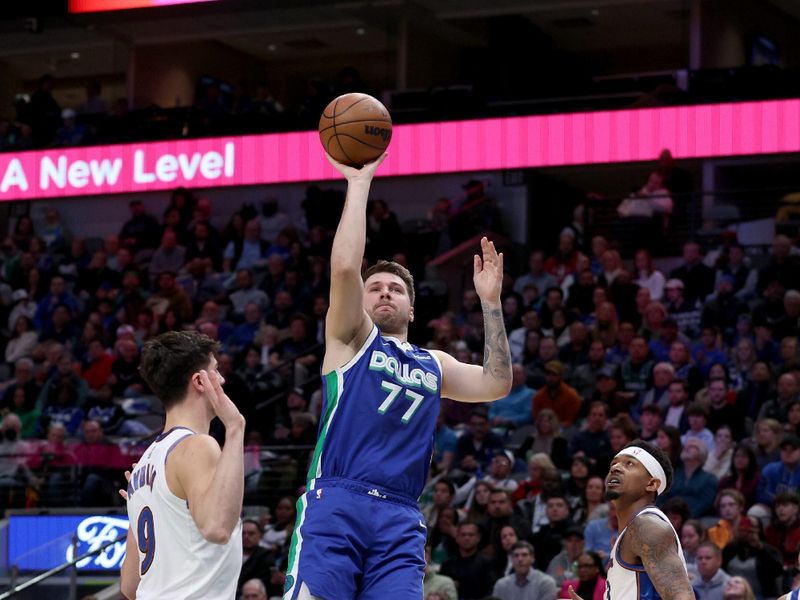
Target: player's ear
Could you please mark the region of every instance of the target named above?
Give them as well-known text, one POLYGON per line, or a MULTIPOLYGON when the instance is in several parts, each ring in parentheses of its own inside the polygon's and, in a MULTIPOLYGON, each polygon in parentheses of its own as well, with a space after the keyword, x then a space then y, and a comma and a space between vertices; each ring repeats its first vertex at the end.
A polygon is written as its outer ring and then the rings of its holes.
POLYGON ((660 480, 655 478, 651 478, 648 483, 646 487, 646 491, 651 492, 657 493, 660 485, 660 480))
POLYGON ((409 310, 409 322, 413 322, 414 320, 414 308, 412 305, 409 310))
POLYGON ((202 394, 203 392, 203 388, 202 381, 200 377, 200 372, 198 371, 193 373, 190 379, 190 389, 192 389, 196 392, 202 394))

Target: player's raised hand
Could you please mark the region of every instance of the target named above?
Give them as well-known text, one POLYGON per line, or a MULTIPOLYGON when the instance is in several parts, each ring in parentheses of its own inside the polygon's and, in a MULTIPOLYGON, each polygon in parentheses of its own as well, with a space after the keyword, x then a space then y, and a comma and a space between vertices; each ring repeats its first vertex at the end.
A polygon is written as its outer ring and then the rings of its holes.
POLYGON ((204 396, 212 407, 217 417, 219 417, 226 429, 238 427, 244 429, 245 420, 239 410, 233 402, 225 393, 222 388, 221 382, 221 378, 215 374, 212 377, 205 369, 198 372, 204 396))
MULTIPOLYGON (((135 468, 138 463, 133 463, 130 471, 126 470, 124 473, 126 481, 129 483, 131 478, 132 472, 135 468)), ((121 497, 127 502, 128 498, 127 489, 121 489, 117 491, 121 497)))
POLYGON ((481 240, 482 258, 476 254, 474 257, 474 272, 473 279, 476 291, 482 301, 488 301, 499 302, 504 272, 503 269, 503 254, 496 251, 494 244, 484 236, 481 240))
POLYGON ((326 153, 326 157, 333 167, 343 175, 347 179, 349 183, 354 183, 358 182, 367 183, 371 182, 376 170, 389 154, 385 153, 370 163, 367 163, 360 169, 343 164, 337 161, 326 153))

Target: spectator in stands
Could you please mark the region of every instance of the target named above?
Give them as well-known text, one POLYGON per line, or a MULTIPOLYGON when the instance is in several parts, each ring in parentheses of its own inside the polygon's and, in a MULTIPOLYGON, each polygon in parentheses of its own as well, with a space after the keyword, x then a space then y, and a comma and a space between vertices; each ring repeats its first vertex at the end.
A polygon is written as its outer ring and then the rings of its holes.
POLYGON ((580 555, 584 553, 584 531, 583 527, 573 525, 566 530, 563 539, 563 550, 553 558, 547 568, 546 573, 551 576, 559 587, 565 580, 574 579, 577 575, 577 561, 580 555))
POLYGON ((689 428, 681 437, 681 441, 685 448, 688 439, 696 439, 701 440, 709 453, 714 451, 714 435, 706 426, 708 418, 708 409, 698 402, 694 402, 687 407, 686 412, 689 428))
POLYGON ((690 337, 694 337, 699 329, 700 321, 700 301, 696 300, 692 300, 684 297, 684 282, 676 278, 672 278, 667 281, 665 285, 665 292, 667 301, 666 306, 668 312, 677 323, 679 331, 683 334, 690 337))
POLYGON ((269 243, 261 239, 261 226, 258 219, 251 219, 245 224, 243 237, 234 239, 226 245, 223 255, 223 269, 226 273, 235 270, 256 268, 265 265, 269 247, 269 243))
POLYGON ((564 494, 552 493, 545 497, 547 523, 542 525, 540 529, 534 534, 532 539, 536 554, 536 568, 541 571, 545 571, 551 560, 561 551, 563 537, 568 528, 574 524, 570 517, 570 509, 568 500, 564 494))
POLYGON ((698 518, 704 516, 709 513, 713 505, 718 483, 717 478, 702 469, 708 457, 708 451, 705 445, 700 439, 691 438, 686 440, 680 455, 682 463, 676 470, 671 490, 659 498, 661 505, 666 500, 673 497, 682 497, 689 506, 692 518, 698 518))
POLYGON ((80 495, 80 504, 84 506, 107 506, 115 504, 118 497, 117 491, 122 485, 119 473, 119 447, 105 439, 104 433, 100 423, 93 420, 85 420, 82 426, 83 441, 75 446, 73 451, 80 470, 78 482, 81 488, 80 495))
POLYGON ((585 529, 585 544, 586 550, 595 552, 601 556, 605 562, 611 557, 611 550, 618 535, 618 522, 616 509, 613 503, 608 503, 608 516, 589 521, 585 529))
POLYGON ((741 302, 748 302, 755 299, 758 274, 756 270, 752 269, 742 247, 737 241, 728 245, 717 261, 715 273, 715 283, 714 288, 718 291, 722 280, 731 277, 734 297, 741 302))
POLYGON ((160 246, 154 252, 149 265, 148 270, 151 277, 156 278, 163 272, 170 272, 177 273, 182 270, 185 263, 186 249, 182 246, 178 245, 178 241, 176 232, 171 230, 167 230, 162 234, 160 246))
POLYGON ((131 213, 131 218, 124 223, 119 234, 120 243, 131 251, 134 256, 141 250, 151 250, 157 248, 161 235, 161 228, 156 218, 146 212, 144 204, 139 200, 132 200, 129 205, 131 213))
POLYGON ((728 474, 733 456, 734 452, 732 431, 730 425, 720 425, 717 429, 714 438, 714 449, 709 454, 709 456, 704 466, 704 470, 714 475, 720 480, 728 474))
POLYGON ((796 289, 788 289, 785 294, 783 301, 785 313, 774 325, 774 334, 776 339, 782 340, 788 337, 797 338, 800 333, 800 292, 796 289))
POLYGON ((456 540, 458 547, 458 554, 443 563, 440 573, 454 580, 462 600, 476 600, 482 598, 491 592, 494 580, 493 567, 491 560, 478 551, 481 534, 477 524, 469 522, 458 523, 456 540))
POLYGON ((562 380, 563 366, 559 361, 552 360, 544 364, 545 386, 535 394, 532 404, 532 412, 535 419, 543 409, 550 409, 555 412, 563 427, 569 427, 573 425, 578 416, 582 402, 576 391, 562 380))
POLYGON ((641 413, 641 410, 646 406, 651 405, 655 405, 664 411, 669 405, 669 387, 675 379, 675 371, 672 365, 666 362, 658 362, 653 368, 653 385, 641 395, 641 400, 634 410, 634 416, 641 413))
POLYGON ((210 223, 203 221, 199 221, 195 226, 194 231, 186 246, 185 259, 187 263, 197 258, 210 259, 214 271, 218 271, 222 270, 223 264, 222 255, 223 253, 218 241, 211 237, 210 223))
POLYGON ((701 543, 696 552, 696 564, 699 577, 694 580, 693 587, 696 596, 703 600, 723 600, 723 594, 725 586, 730 577, 722 568, 722 550, 711 541, 701 543))
POLYGON ((539 331, 540 322, 538 314, 533 310, 527 310, 522 315, 522 326, 510 331, 508 338, 510 350, 512 355, 512 359, 514 363, 523 363, 529 333, 532 332, 537 336, 537 342, 540 336, 539 331))
POLYGON ((52 317, 56 306, 62 305, 68 308, 70 315, 78 313, 78 303, 74 296, 66 289, 64 278, 57 275, 52 278, 50 282, 49 291, 48 295, 41 299, 38 304, 36 313, 35 322, 38 329, 43 330, 47 330, 51 328, 52 324, 52 317))
POLYGON ((747 580, 751 586, 757 598, 771 598, 776 596, 776 584, 783 571, 783 561, 780 553, 776 548, 764 543, 761 524, 759 519, 742 519, 736 531, 735 538, 722 552, 723 564, 726 572, 732 576, 740 576, 747 580))
POLYGON ((756 598, 752 588, 748 581, 742 577, 738 576, 733 576, 725 585, 723 596, 724 600, 756 600, 756 598))
POLYGON ((236 291, 230 294, 230 299, 233 309, 234 315, 240 318, 244 316, 245 308, 248 304, 254 303, 264 313, 269 307, 269 298, 265 292, 255 287, 253 283, 253 272, 249 269, 238 269, 236 275, 236 291))
MULTIPOLYGON (((712 365, 719 364, 723 365, 727 363, 727 355, 722 346, 720 337, 720 333, 717 327, 712 325, 703 325, 700 337, 700 341, 692 345, 691 356, 694 363, 702 375, 707 379, 712 365)), ((749 371, 750 365, 744 367, 749 371)))
POLYGON ((520 541, 513 545, 510 553, 513 566, 514 573, 498 579, 494 585, 493 595, 501 600, 556 600, 558 589, 553 578, 534 568, 533 563, 536 558, 533 547, 528 542, 520 541))
MULTIPOLYGON (((531 534, 531 528, 529 522, 519 514, 515 514, 511 502, 509 492, 502 489, 492 488, 489 493, 489 498, 487 504, 485 526, 486 524, 488 545, 482 551, 489 556, 497 558, 496 563, 505 563, 499 558, 505 554, 502 545, 502 531, 504 527, 511 525, 517 531, 520 538, 529 538, 531 534)), ((492 480, 487 477, 486 481, 491 485, 492 480)))
POLYGON ((776 495, 781 492, 790 492, 797 493, 800 488, 800 438, 793 435, 788 435, 780 442, 780 460, 768 464, 763 469, 757 496, 759 502, 772 506, 776 495))
POLYGON ((655 443, 658 431, 662 427, 664 416, 664 412, 666 408, 662 409, 657 404, 647 404, 642 409, 640 417, 640 425, 639 438, 647 442, 655 443))
MULTIPOLYGON (((712 378, 708 385, 708 400, 709 404, 708 413, 708 427, 712 432, 716 432, 723 425, 729 424, 733 433, 734 439, 743 439, 745 430, 743 421, 737 411, 735 404, 730 401, 731 395, 723 378, 712 378)), ((713 446, 709 446, 710 450, 713 451, 713 446)))
POLYGON ((391 258, 394 253, 404 248, 404 238, 396 214, 390 210, 385 200, 376 199, 371 201, 367 209, 366 256, 372 260, 391 258))
POLYGON ((700 544, 706 541, 706 531, 699 520, 690 519, 683 524, 680 535, 681 544, 691 582, 694 581, 698 576, 697 566, 696 562, 697 554, 700 544))
POLYGON ((62 147, 79 146, 83 144, 88 131, 85 125, 77 121, 77 113, 71 108, 66 108, 61 111, 61 126, 57 129, 55 139, 55 144, 62 147))
POLYGON ((604 596, 606 588, 605 570, 603 566, 603 561, 599 554, 592 552, 583 552, 578 556, 576 561, 577 571, 577 579, 569 580, 564 581, 561 586, 561 593, 560 597, 565 598, 570 597, 569 591, 571 587, 581 598, 597 600, 602 600, 604 596))
POLYGON ((795 492, 783 492, 776 494, 774 500, 774 518, 763 534, 766 543, 778 549, 782 555, 784 567, 789 568, 797 565, 797 554, 800 549, 800 498, 795 492))
POLYGON ((730 468, 727 474, 719 481, 719 489, 733 488, 740 492, 745 499, 745 506, 752 506, 755 502, 760 477, 759 470, 755 454, 751 447, 745 443, 740 443, 734 451, 730 468))
POLYGON ((664 275, 655 266, 650 251, 646 249, 641 249, 636 252, 634 260, 634 266, 636 270, 637 278, 635 281, 640 287, 647 289, 650 293, 651 300, 656 301, 660 301, 663 297, 665 281, 664 275))
POLYGON ((42 387, 37 405, 43 407, 47 406, 56 402, 59 389, 64 385, 68 386, 76 393, 75 402, 82 406, 88 395, 88 386, 86 382, 78 376, 75 370, 73 362, 73 357, 67 352, 63 351, 58 356, 52 374, 48 374, 47 379, 42 387))
POLYGON ((796 256, 792 254, 792 240, 784 235, 780 234, 775 236, 773 242, 772 255, 768 264, 759 270, 757 289, 760 295, 774 282, 778 282, 783 289, 800 289, 800 262, 796 256))
POLYGON ((0 489, 6 499, 4 506, 22 505, 25 485, 38 483, 34 475, 28 466, 27 461, 32 450, 28 443, 21 440, 22 423, 16 414, 6 414, 0 424, 0 489))
POLYGON ((86 100, 78 107, 78 113, 82 115, 107 115, 109 111, 106 101, 102 98, 101 93, 102 89, 100 84, 97 80, 92 80, 87 83, 85 88, 86 100))
POLYGON ((432 503, 424 507, 421 511, 429 529, 433 529, 436 525, 440 513, 443 509, 451 507, 456 491, 455 486, 451 480, 444 478, 436 482, 433 487, 432 503))
POLYGON ((434 566, 431 559, 432 549, 430 542, 425 544, 425 557, 426 565, 425 574, 423 580, 423 596, 427 600, 431 594, 438 594, 444 600, 458 600, 458 594, 453 580, 449 577, 439 574, 434 566))
POLYGON ((766 465, 780 459, 780 444, 784 435, 784 430, 782 424, 773 418, 765 418, 757 421, 754 429, 755 433, 754 437, 749 441, 755 453, 759 469, 763 470, 766 465))
POLYGON ((715 508, 717 513, 721 518, 716 525, 709 528, 708 533, 708 539, 716 545, 721 550, 725 548, 734 538, 736 530, 743 519, 749 521, 748 517, 744 517, 745 505, 745 500, 743 495, 735 489, 723 489, 717 495, 715 502, 715 508))
POLYGON ((259 542, 263 533, 263 529, 258 521, 254 519, 243 519, 242 524, 242 537, 243 561, 237 585, 237 595, 239 594, 244 583, 252 579, 258 579, 266 585, 271 581, 270 568, 274 562, 273 556, 267 549, 260 546, 259 542))
POLYGON ((112 367, 114 360, 112 356, 108 354, 103 344, 98 338, 89 343, 87 361, 83 366, 81 371, 81 375, 88 385, 89 389, 95 392, 107 383, 112 373, 112 367))
POLYGON ((120 398, 130 398, 137 397, 147 391, 147 387, 139 372, 139 364, 140 356, 135 340, 121 340, 116 343, 117 357, 112 366, 114 396, 120 398))
POLYGON ((690 350, 687 343, 679 339, 670 346, 669 356, 670 364, 674 367, 676 378, 682 379, 688 383, 690 395, 694 396, 700 389, 703 383, 703 378, 698 369, 692 364, 691 359, 690 350))
POLYGON ((245 582, 242 586, 240 600, 267 600, 267 590, 264 584, 260 579, 255 578, 245 582))
POLYGON ((594 392, 599 374, 606 367, 605 356, 605 348, 602 341, 596 340, 589 343, 588 347, 587 360, 585 363, 577 366, 571 371, 569 382, 576 390, 582 398, 590 398, 594 392))
POLYGON ((555 254, 547 259, 544 264, 544 270, 549 274, 555 278, 558 285, 562 283, 566 276, 576 271, 579 253, 575 247, 575 234, 569 227, 561 231, 559 237, 558 248, 555 254))
POLYGON ((759 420, 764 419, 773 419, 785 423, 788 417, 788 408, 790 404, 800 396, 800 386, 794 373, 785 373, 778 378, 775 398, 768 400, 761 408, 759 412, 759 420))
POLYGON ((164 271, 158 277, 158 290, 146 300, 146 304, 161 321, 168 312, 172 312, 177 322, 176 330, 192 320, 192 303, 185 291, 178 285, 176 273, 171 271, 164 271))
POLYGON ((514 283, 513 291, 521 295, 526 285, 531 284, 535 285, 538 292, 541 296, 547 290, 557 285, 556 278, 545 270, 545 264, 544 253, 539 250, 535 250, 529 255, 528 272, 518 277, 514 283))
POLYGON ((506 397, 491 403, 488 414, 491 426, 497 428, 513 428, 532 423, 531 405, 535 391, 526 385, 526 373, 521 364, 512 364, 512 390, 506 397))
POLYGON ((284 258, 279 255, 275 254, 267 258, 267 271, 264 275, 261 283, 260 288, 265 291, 270 298, 274 300, 278 291, 287 291, 284 289, 286 266, 286 262, 284 258))
POLYGON ((77 342, 80 333, 73 319, 73 313, 70 308, 66 303, 60 303, 55 305, 52 311, 49 325, 44 330, 41 337, 42 341, 55 341, 62 344, 66 347, 72 348, 77 342))
POLYGON ((619 377, 621 390, 617 395, 624 400, 628 407, 632 407, 639 403, 640 397, 648 388, 654 363, 649 358, 649 350, 645 338, 636 335, 629 344, 629 356, 622 361, 619 377))
POLYGON ((488 416, 483 410, 475 409, 471 414, 469 420, 469 430, 458 439, 454 464, 467 473, 478 473, 487 468, 492 457, 498 452, 503 452, 503 443, 501 438, 489 428, 488 416))
POLYGON ((714 291, 714 271, 703 263, 699 243, 690 240, 683 245, 683 264, 670 273, 670 279, 680 279, 684 284, 684 292, 681 296, 691 305, 699 301, 704 301, 706 297, 714 291))
POLYGON ((606 404, 595 401, 590 405, 584 429, 577 432, 570 441, 570 451, 572 455, 584 456, 592 460, 609 450, 609 439, 607 430, 608 424, 608 409, 606 404))
POLYGON ((728 339, 732 338, 740 315, 749 313, 749 307, 734 294, 735 281, 733 276, 725 275, 719 279, 716 285, 716 294, 702 306, 701 322, 704 327, 714 327, 725 333, 728 339))
POLYGON ((52 423, 59 423, 63 425, 70 436, 76 435, 86 414, 80 407, 77 387, 69 381, 63 381, 49 389, 48 402, 42 411, 40 419, 40 432, 43 433, 52 423))
POLYGON ((30 357, 40 338, 34 328, 32 319, 22 313, 16 318, 10 339, 9 339, 5 349, 5 362, 9 364, 13 364, 20 359, 30 357))
POLYGON ((59 123, 59 117, 61 113, 61 108, 53 96, 54 80, 51 75, 46 74, 39 77, 36 90, 32 93, 25 117, 22 121, 29 122, 33 128, 35 143, 38 147, 46 146, 52 142, 59 123))

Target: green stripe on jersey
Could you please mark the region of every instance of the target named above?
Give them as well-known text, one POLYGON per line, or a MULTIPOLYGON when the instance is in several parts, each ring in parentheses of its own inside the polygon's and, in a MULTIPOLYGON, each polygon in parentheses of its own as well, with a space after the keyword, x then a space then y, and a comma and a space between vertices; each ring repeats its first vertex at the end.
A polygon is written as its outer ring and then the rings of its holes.
POLYGON ((316 478, 324 444, 330 425, 331 419, 339 400, 338 377, 338 372, 335 370, 324 376, 327 393, 327 407, 323 421, 323 426, 320 433, 309 468, 307 478, 307 484, 310 486, 311 481, 316 478))

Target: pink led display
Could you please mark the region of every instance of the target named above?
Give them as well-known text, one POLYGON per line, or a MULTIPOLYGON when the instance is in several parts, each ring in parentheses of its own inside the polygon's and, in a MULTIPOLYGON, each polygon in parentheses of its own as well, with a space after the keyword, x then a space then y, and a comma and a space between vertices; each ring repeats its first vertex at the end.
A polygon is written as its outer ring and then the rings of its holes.
POLYGON ((68 9, 70 13, 102 12, 109 11, 156 7, 172 5, 197 3, 202 2, 217 1, 215 0, 69 0, 68 9))
MULTIPOLYGON (((380 176, 404 176, 454 172, 633 162, 654 160, 663 148, 669 148, 677 159, 800 152, 800 99, 539 116, 403 125, 395 127, 387 161, 381 168, 380 176)), ((196 187, 252 185, 326 180, 340 177, 324 158, 317 132, 303 132, 104 146, 0 154, 0 201, 165 190, 179 186, 196 187)))

